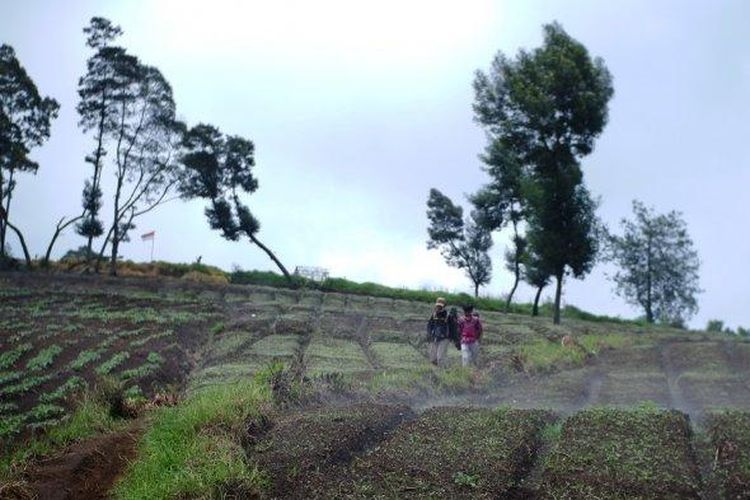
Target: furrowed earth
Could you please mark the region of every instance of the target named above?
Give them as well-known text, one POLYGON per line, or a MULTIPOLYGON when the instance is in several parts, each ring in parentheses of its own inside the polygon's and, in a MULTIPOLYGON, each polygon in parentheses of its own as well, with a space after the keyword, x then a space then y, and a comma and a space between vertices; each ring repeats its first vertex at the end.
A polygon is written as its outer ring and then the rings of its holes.
POLYGON ((459 352, 451 346, 446 367, 434 367, 428 362, 424 330, 431 304, 373 297, 251 286, 201 284, 185 280, 11 273, 0 275, 0 438, 4 456, 0 473, 0 498, 739 498, 750 498, 750 343, 731 335, 565 318, 559 327, 548 319, 481 311, 485 329, 478 368, 461 368, 459 352), (560 342, 565 334, 575 339, 569 346, 560 342))

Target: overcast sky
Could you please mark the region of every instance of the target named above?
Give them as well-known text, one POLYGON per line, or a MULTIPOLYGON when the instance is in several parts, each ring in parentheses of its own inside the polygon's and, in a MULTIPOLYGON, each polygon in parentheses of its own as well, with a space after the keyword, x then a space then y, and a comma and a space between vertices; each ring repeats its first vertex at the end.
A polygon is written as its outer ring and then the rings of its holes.
MULTIPOLYGON (((82 161, 95 143, 77 127, 76 88, 89 54, 82 29, 93 15, 106 17, 124 28, 121 44, 146 63, 158 67, 173 86, 179 115, 191 125, 205 122, 255 141, 259 190, 246 200, 262 223, 259 239, 273 249, 289 269, 299 265, 324 266, 334 275, 398 286, 437 287, 470 292, 470 282, 461 272, 446 266, 437 252, 426 250, 426 198, 432 186, 467 206, 465 196, 487 181, 477 158, 486 140, 472 119, 473 71, 487 68, 498 49, 512 56, 520 49, 540 46, 542 24, 557 20, 595 56, 602 56, 614 77, 615 96, 610 104, 609 122, 591 155, 582 161, 587 185, 602 201, 598 215, 615 231, 636 198, 659 211, 682 211, 702 261, 700 311, 689 324, 702 328, 711 317, 750 327, 750 304, 747 281, 750 240, 748 233, 750 70, 750 2, 744 1, 392 1, 86 1, 0 0, 0 42, 10 44, 43 94, 57 98, 62 107, 48 143, 33 153, 41 165, 38 175, 20 177, 11 217, 25 232, 33 254, 43 254, 58 218, 79 213, 82 186, 92 167, 82 161)), ((207 227, 201 202, 174 202, 139 220, 135 234, 156 230, 155 258, 189 263, 199 257, 222 268, 275 269, 271 261, 255 246, 224 241, 207 227)), ((563 301, 599 313, 632 317, 642 314, 614 295, 606 266, 601 264, 583 281, 567 281, 563 301)), ((508 291, 513 278, 500 261, 508 238, 497 234, 493 250, 494 280, 482 293, 496 295, 508 291)), ((148 260, 150 246, 137 238, 121 247, 126 259, 148 260)), ((69 230, 57 245, 56 256, 85 242, 69 230)), ((517 300, 531 301, 533 289, 521 287, 517 300)), ((111 185, 112 168, 103 177, 111 185)), ((109 221, 111 204, 102 212, 109 221)))

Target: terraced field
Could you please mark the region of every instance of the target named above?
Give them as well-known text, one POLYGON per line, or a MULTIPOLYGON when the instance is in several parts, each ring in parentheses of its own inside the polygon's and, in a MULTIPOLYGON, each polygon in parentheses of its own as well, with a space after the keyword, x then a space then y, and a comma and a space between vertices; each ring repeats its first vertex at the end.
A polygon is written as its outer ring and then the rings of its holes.
MULTIPOLYGON (((0 278, 0 437, 8 454, 31 436, 41 436, 68 421, 84 389, 115 381, 128 399, 146 400, 157 394, 178 394, 186 407, 212 391, 252 384, 270 384, 272 394, 269 402, 241 409, 238 424, 219 426, 207 415, 206 432, 222 435, 210 440, 238 450, 242 469, 202 487, 209 489, 198 495, 195 484, 150 492, 153 497, 227 496, 391 498, 412 497, 534 498, 750 498, 750 356, 750 344, 721 334, 569 320, 555 327, 546 319, 481 311, 486 330, 478 369, 462 369, 459 352, 451 347, 446 367, 433 367, 428 361, 423 327, 431 305, 390 299, 244 286, 210 286, 181 281, 111 280, 92 277, 7 275, 0 278), (572 334, 575 343, 564 347, 559 339, 572 334)), ((67 478, 56 477, 55 489, 82 498, 105 494, 124 462, 93 493, 71 488, 92 470, 73 470, 67 478)), ((134 447, 146 424, 139 419, 128 445, 130 461, 146 455, 146 444, 134 447)), ((29 467, 26 491, 47 491, 35 480, 49 473, 40 465, 29 467)), ((113 453, 103 436, 99 445, 78 444, 92 453, 113 453)))

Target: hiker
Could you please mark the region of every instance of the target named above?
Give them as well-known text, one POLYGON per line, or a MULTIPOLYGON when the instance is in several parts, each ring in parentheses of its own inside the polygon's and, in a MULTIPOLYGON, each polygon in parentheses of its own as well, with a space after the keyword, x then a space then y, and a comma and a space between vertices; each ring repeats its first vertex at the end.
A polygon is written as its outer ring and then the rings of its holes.
POLYGON ((450 343, 451 324, 451 319, 446 308, 446 302, 444 298, 440 297, 436 301, 434 309, 427 325, 428 337, 430 341, 430 361, 435 365, 441 365, 445 357, 448 344, 450 343))
POLYGON ((482 333, 482 325, 478 313, 474 313, 474 305, 468 304, 463 307, 464 315, 458 319, 458 328, 460 332, 461 340, 462 364, 467 367, 470 364, 477 364, 479 349, 479 343, 482 333))

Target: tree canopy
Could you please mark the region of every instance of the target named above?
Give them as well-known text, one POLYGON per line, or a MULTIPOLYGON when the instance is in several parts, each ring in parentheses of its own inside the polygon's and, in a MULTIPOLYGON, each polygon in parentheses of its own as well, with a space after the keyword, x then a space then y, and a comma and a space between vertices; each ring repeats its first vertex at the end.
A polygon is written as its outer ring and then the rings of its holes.
MULTIPOLYGON (((473 107, 476 121, 485 128, 490 144, 488 148, 495 162, 511 173, 519 171, 522 175, 501 175, 502 185, 494 187, 494 192, 500 193, 514 185, 509 179, 520 178, 523 212, 528 228, 528 244, 542 261, 542 267, 551 271, 557 280, 554 321, 559 324, 561 290, 563 277, 569 271, 577 278, 589 272, 597 251, 595 205, 584 185, 579 160, 592 152, 595 138, 601 133, 607 121, 609 101, 613 94, 611 75, 601 59, 590 57, 586 48, 567 34, 558 23, 545 25, 543 45, 533 51, 521 50, 513 60, 500 52, 495 57, 488 73, 477 71, 474 82, 475 99, 473 107)), ((508 203, 499 195, 494 213, 500 213, 508 203)))
POLYGON ((17 182, 16 174, 21 172, 36 173, 40 165, 29 157, 31 150, 41 145, 49 138, 51 122, 56 118, 59 110, 59 103, 51 97, 42 97, 33 81, 17 58, 14 50, 11 46, 4 44, 0 46, 0 261, 4 261, 7 228, 15 231, 21 242, 28 264, 30 264, 30 257, 20 230, 10 222, 11 203, 17 182))
POLYGON ((620 268, 611 278, 615 284, 617 293, 629 303, 643 309, 647 321, 680 324, 690 318, 698 309, 696 295, 701 292, 699 285, 700 260, 687 231, 687 226, 680 213, 675 211, 664 214, 658 214, 637 200, 633 203, 634 220, 621 220, 622 235, 608 234, 608 257, 620 268))
POLYGON ((181 195, 186 199, 199 198, 209 200, 209 205, 205 211, 211 229, 219 230, 224 238, 231 241, 238 241, 242 235, 246 236, 272 259, 290 282, 291 276, 276 255, 257 238, 261 224, 239 197, 243 194, 251 194, 258 189, 258 182, 252 171, 254 164, 254 145, 251 141, 239 136, 225 136, 216 127, 205 124, 199 124, 188 130, 184 137, 183 144, 184 152, 181 158, 184 170, 180 186, 181 195))
POLYGON ((478 296, 479 287, 490 282, 491 278, 491 261, 487 253, 493 243, 489 232, 483 225, 475 223, 475 217, 463 219, 463 208, 454 204, 449 198, 438 190, 433 188, 430 192, 427 204, 427 215, 429 222, 427 248, 432 249, 439 249, 443 257, 450 266, 462 269, 473 283, 475 296, 478 296))

